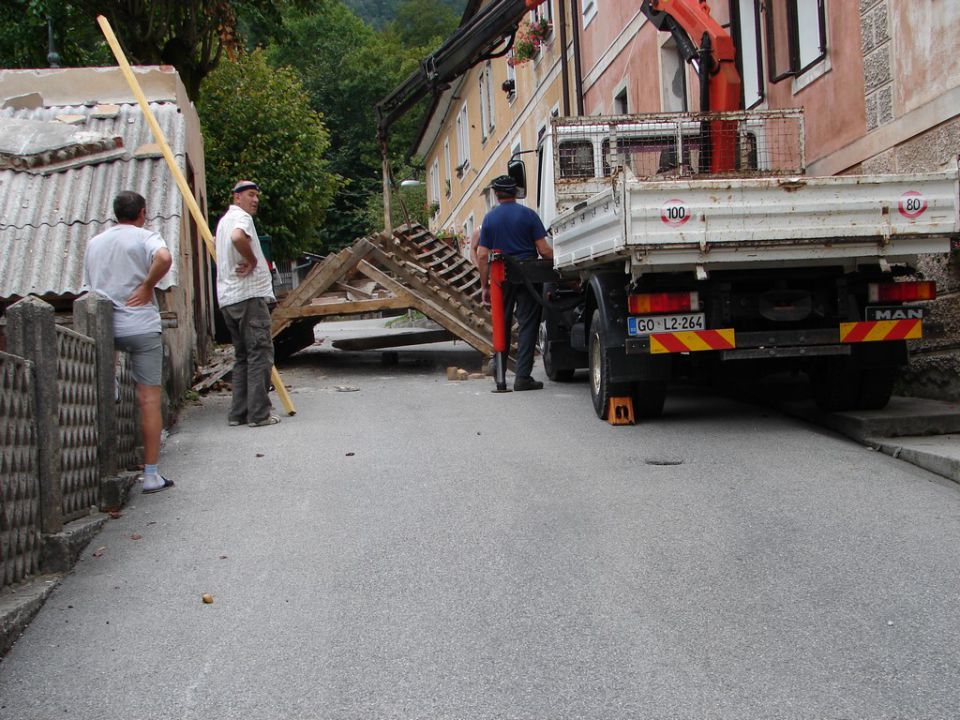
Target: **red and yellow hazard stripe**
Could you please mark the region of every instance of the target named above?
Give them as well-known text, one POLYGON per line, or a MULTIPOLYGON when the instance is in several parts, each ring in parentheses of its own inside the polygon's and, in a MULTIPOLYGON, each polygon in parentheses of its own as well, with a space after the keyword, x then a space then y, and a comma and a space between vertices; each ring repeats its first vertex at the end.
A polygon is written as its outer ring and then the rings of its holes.
POLYGON ((735 329, 724 329, 651 334, 649 338, 651 354, 703 351, 712 350, 725 350, 735 348, 735 329))
POLYGON ((840 323, 840 342, 845 343, 850 343, 915 339, 922 337, 922 329, 921 320, 917 319, 903 320, 868 321, 840 323))

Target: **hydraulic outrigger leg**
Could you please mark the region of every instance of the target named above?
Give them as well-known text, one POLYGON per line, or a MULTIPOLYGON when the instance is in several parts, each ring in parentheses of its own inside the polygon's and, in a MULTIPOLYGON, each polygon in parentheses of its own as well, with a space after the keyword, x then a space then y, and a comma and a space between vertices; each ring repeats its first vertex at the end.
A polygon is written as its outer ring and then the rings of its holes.
POLYGON ((507 388, 506 375, 509 348, 508 331, 505 320, 504 296, 503 285, 506 280, 506 276, 504 256, 498 251, 494 250, 490 256, 491 317, 493 328, 494 374, 496 384, 495 393, 505 393, 511 391, 507 388))

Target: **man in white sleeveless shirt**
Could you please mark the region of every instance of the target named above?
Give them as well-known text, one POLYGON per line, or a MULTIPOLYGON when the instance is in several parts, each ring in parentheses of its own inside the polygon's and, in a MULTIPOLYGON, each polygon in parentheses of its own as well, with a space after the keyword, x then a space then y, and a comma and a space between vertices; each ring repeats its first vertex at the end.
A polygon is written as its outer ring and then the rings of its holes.
POLYGON ((162 428, 161 392, 163 349, 161 338, 161 318, 154 290, 156 285, 171 268, 172 257, 160 234, 143 228, 146 222, 146 200, 136 192, 122 191, 115 197, 113 207, 118 224, 91 239, 86 248, 84 260, 84 280, 89 289, 108 298, 112 302, 115 348, 130 355, 140 411, 144 456, 143 493, 154 493, 174 486, 174 482, 159 475, 158 466, 162 428))
POLYGON ((235 363, 231 376, 233 395, 227 423, 232 426, 247 424, 252 428, 278 424, 281 418, 273 414, 269 397, 270 377, 274 359, 273 344, 270 331, 270 303, 275 303, 271 276, 253 221, 259 205, 260 189, 256 183, 242 179, 233 189, 233 202, 218 224, 216 235, 218 301, 235 350, 235 363))

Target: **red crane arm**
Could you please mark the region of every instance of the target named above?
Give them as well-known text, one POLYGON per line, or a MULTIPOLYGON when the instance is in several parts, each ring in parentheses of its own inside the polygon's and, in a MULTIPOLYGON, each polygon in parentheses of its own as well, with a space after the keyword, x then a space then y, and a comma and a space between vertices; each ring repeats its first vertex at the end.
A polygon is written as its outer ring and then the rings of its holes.
POLYGON ((657 12, 666 12, 678 22, 695 44, 700 45, 704 34, 709 37, 715 65, 710 74, 710 107, 701 109, 712 111, 732 111, 740 109, 741 80, 736 68, 736 49, 732 37, 712 16, 706 0, 650 0, 650 8, 657 12))

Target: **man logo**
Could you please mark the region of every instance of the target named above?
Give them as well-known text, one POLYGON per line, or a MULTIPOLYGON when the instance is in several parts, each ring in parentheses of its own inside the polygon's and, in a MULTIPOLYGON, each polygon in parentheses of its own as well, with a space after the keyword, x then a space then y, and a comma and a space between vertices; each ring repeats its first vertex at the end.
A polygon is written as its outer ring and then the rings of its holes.
POLYGON ((907 320, 922 320, 924 316, 923 308, 915 307, 878 307, 867 309, 868 319, 876 321, 907 320))

